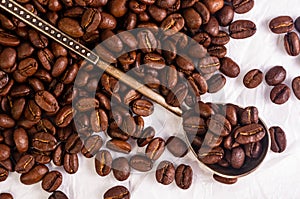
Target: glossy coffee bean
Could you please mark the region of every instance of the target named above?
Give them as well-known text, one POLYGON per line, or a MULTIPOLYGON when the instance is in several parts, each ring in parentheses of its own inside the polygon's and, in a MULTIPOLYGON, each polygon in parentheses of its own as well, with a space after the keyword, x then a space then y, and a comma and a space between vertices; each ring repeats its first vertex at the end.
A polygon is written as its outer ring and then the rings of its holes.
POLYGON ((272 102, 279 105, 283 104, 288 101, 291 94, 291 90, 290 89, 287 85, 283 84, 278 84, 272 89, 270 94, 270 98, 272 102))
POLYGON ((64 155, 65 151, 64 150, 64 146, 63 144, 59 144, 55 150, 54 151, 52 157, 53 162, 55 166, 62 166, 63 164, 64 155))
POLYGON ((33 148, 42 152, 51 151, 52 151, 56 148, 57 144, 57 140, 56 139, 52 134, 44 132, 40 132, 35 134, 34 135, 32 139, 32 144, 33 148))
POLYGON ((258 123, 259 119, 258 116, 258 109, 256 107, 252 106, 248 107, 247 107, 239 113, 240 117, 239 120, 240 118, 240 123, 243 125, 245 125, 253 123, 258 123))
POLYGON ((256 32, 256 26, 252 21, 246 20, 237 20, 233 22, 232 22, 229 27, 230 36, 235 39, 242 39, 247 38, 253 36, 256 32))
POLYGON ((31 155, 26 154, 22 156, 17 162, 15 166, 15 171, 21 174, 24 173, 28 173, 32 168, 35 164, 35 160, 33 156, 31 155))
POLYGON ((52 192, 58 189, 62 183, 62 174, 58 171, 52 171, 48 173, 47 173, 44 177, 42 181, 42 187, 45 191, 50 192, 52 192))
POLYGON ((261 143, 262 142, 253 142, 255 143, 250 143, 245 145, 244 147, 245 153, 247 157, 253 158, 255 159, 260 157, 263 149, 263 147, 261 143))
POLYGON ((153 165, 152 160, 147 157, 143 155, 135 155, 131 157, 129 161, 129 165, 134 169, 142 172, 146 172, 151 170, 153 165))
POLYGON ((63 192, 59 191, 54 191, 49 197, 48 199, 68 199, 68 198, 63 192))
POLYGON ((84 33, 83 30, 80 25, 79 22, 71 18, 66 18, 68 17, 64 18, 63 18, 58 21, 58 27, 59 29, 67 34, 72 37, 77 38, 83 36, 84 33))
POLYGON ((295 77, 292 82, 292 88, 294 93, 298 100, 299 99, 300 101, 300 77, 295 77))
POLYGON ((1 150, 0 155, 0 161, 1 161, 5 160, 9 158, 11 153, 10 150, 9 146, 8 146, 4 144, 0 144, 0 150, 1 148, 0 152, 1 150))
POLYGON ((112 139, 110 140, 106 143, 106 147, 114 151, 127 154, 131 152, 131 146, 128 142, 121 140, 116 139, 112 139))
POLYGON ((291 56, 296 56, 300 54, 300 41, 298 36, 297 33, 294 32, 290 32, 286 34, 284 38, 284 46, 286 50, 287 53, 291 56))
POLYGON ((14 130, 14 136, 13 134, 15 144, 17 149, 20 153, 23 153, 27 151, 29 147, 29 141, 28 136, 26 132, 23 128, 18 128, 14 130))
POLYGON ((237 77, 240 73, 240 69, 239 65, 230 58, 229 57, 225 57, 221 59, 221 64, 220 71, 225 75, 229 77, 233 78, 237 77))
POLYGON ((74 133, 75 134, 70 135, 65 144, 65 148, 66 152, 73 154, 78 153, 79 153, 83 145, 82 141, 78 134, 74 133))
POLYGON ((221 9, 224 5, 224 0, 205 0, 202 2, 206 5, 212 15, 213 14, 217 12, 217 11, 221 9))
POLYGON ((127 179, 129 179, 128 178, 130 174, 130 167, 127 159, 123 157, 116 158, 118 159, 113 160, 112 165, 113 173, 115 178, 119 181, 123 181, 127 179))
POLYGON ((9 193, 0 193, 0 199, 13 199, 13 196, 9 193))
POLYGON ((74 108, 72 106, 68 105, 63 107, 58 111, 58 113, 56 115, 55 120, 54 120, 56 125, 59 127, 64 127, 68 126, 73 118, 73 116, 74 116, 76 112, 74 108))
POLYGON ((112 162, 113 160, 111 155, 109 151, 105 150, 103 150, 98 152, 95 158, 95 169, 98 175, 102 176, 106 176, 110 173, 112 166, 112 162))
POLYGON ((66 172, 70 174, 73 174, 77 172, 79 167, 79 162, 77 154, 72 154, 66 153, 64 157, 63 163, 63 167, 66 172))
POLYGON ((221 74, 216 74, 212 76, 207 82, 208 88, 208 92, 211 93, 215 93, 219 91, 225 86, 226 82, 226 78, 221 74))
POLYGON ((234 11, 232 7, 233 6, 227 5, 226 4, 223 8, 216 13, 216 17, 220 25, 224 27, 229 25, 233 20, 234 16, 234 11))
POLYGON ((89 137, 84 141, 84 144, 81 150, 81 152, 85 157, 90 158, 94 156, 99 150, 102 147, 103 143, 102 138, 100 136, 96 135, 93 135, 89 137))
POLYGON ((206 164, 215 164, 219 162, 224 156, 224 152, 223 148, 219 147, 212 148, 202 148, 204 147, 200 148, 197 155, 200 160, 201 161, 206 164))
POLYGON ((182 189, 187 189, 191 186, 193 178, 193 171, 191 167, 187 165, 181 164, 176 168, 175 175, 175 181, 177 186, 182 189))
POLYGON ((137 143, 139 147, 143 147, 145 146, 154 138, 155 134, 155 129, 153 127, 149 126, 150 127, 145 128, 142 133, 141 135, 142 136, 137 139, 137 143))
POLYGON ((157 182, 158 182, 164 185, 168 185, 172 183, 174 181, 175 177, 175 169, 174 164, 168 161, 163 161, 157 166, 156 171, 156 178, 157 182))
POLYGON ((158 137, 159 138, 154 138, 147 146, 146 150, 145 151, 146 156, 152 160, 157 160, 163 153, 165 149, 165 142, 162 138, 158 137))
POLYGON ((250 124, 238 128, 234 131, 234 135, 235 141, 241 144, 246 144, 260 141, 265 135, 266 132, 265 131, 264 127, 260 124, 250 124))
POLYGON ((243 82, 244 86, 250 89, 255 88, 261 84, 263 80, 263 73, 258 69, 253 69, 246 73, 243 79, 243 82))
POLYGON ((5 128, 11 128, 15 126, 15 122, 11 117, 6 114, 0 114, 0 127, 5 128))
POLYGON ((254 6, 254 0, 234 0, 232 1, 233 5, 234 11, 239 14, 243 14, 250 11, 254 6))
POLYGON ((194 6, 193 6, 195 9, 200 15, 202 19, 202 23, 205 24, 207 24, 210 18, 210 12, 206 5, 201 2, 195 2, 194 6))
POLYGON ((200 117, 193 116, 193 117, 184 118, 183 123, 183 129, 189 134, 204 134, 206 131, 207 127, 205 121, 200 117))
POLYGON ((231 131, 231 125, 229 121, 223 116, 219 114, 214 114, 216 115, 212 115, 207 121, 207 125, 209 130, 218 136, 222 136, 223 137, 229 135, 229 134, 231 131))
POLYGON ((271 150, 274 152, 279 153, 283 152, 286 148, 287 142, 285 132, 280 127, 276 126, 270 128, 269 131, 271 138, 271 150))
POLYGON ((170 91, 166 98, 166 102, 171 105, 177 107, 179 107, 183 102, 188 93, 187 85, 184 83, 180 83, 176 85, 174 89, 173 88, 171 93, 170 91))
POLYGON ((278 34, 286 33, 292 31, 294 29, 294 25, 293 20, 290 16, 279 16, 277 17, 272 19, 269 24, 269 27, 272 32, 278 34))
POLYGON ((81 23, 81 27, 87 31, 87 32, 91 32, 97 29, 100 23, 101 19, 101 15, 99 11, 96 9, 90 8, 86 10, 82 16, 81 23))
POLYGON ((1 167, 0 168, 0 182, 2 182, 6 180, 9 174, 9 172, 5 169, 1 167))
POLYGON ((132 109, 135 114, 142 116, 148 116, 152 114, 154 110, 154 107, 151 101, 143 99, 138 99, 140 100, 135 100, 132 105, 132 109))
POLYGON ((161 24, 160 29, 161 27, 164 31, 164 33, 166 36, 170 36, 173 35, 178 32, 184 27, 185 21, 183 17, 179 13, 175 13, 168 16, 161 24))
POLYGON ((170 136, 166 142, 167 149, 176 157, 183 157, 187 154, 188 150, 188 147, 186 143, 181 139, 179 137, 171 136, 171 138, 170 136))
POLYGON ((130 193, 126 187, 122 186, 116 186, 114 187, 113 187, 106 191, 103 196, 103 199, 119 198, 122 199, 130 199, 130 193))
POLYGON ((215 180, 221 183, 231 185, 231 184, 235 184, 237 182, 238 178, 227 178, 219 176, 216 174, 214 174, 213 177, 215 180))
POLYGON ((49 169, 44 165, 41 164, 34 167, 27 173, 23 173, 20 178, 20 180, 23 184, 28 185, 34 184, 42 180, 44 176, 48 173, 49 169))
POLYGON ((207 24, 205 24, 203 28, 205 32, 207 32, 209 35, 214 36, 218 35, 219 31, 219 24, 217 20, 214 16, 211 16, 207 24))
POLYGON ((244 150, 240 147, 235 147, 237 148, 233 148, 231 154, 231 166, 236 169, 238 169, 242 167, 244 163, 245 159, 245 154, 244 150))
POLYGON ((59 107, 58 103, 56 99, 52 94, 47 91, 40 91, 35 94, 35 101, 41 108, 47 112, 53 113, 58 111, 59 107))
POLYGON ((275 66, 268 70, 268 71, 265 76, 266 83, 271 86, 274 86, 282 83, 286 78, 286 70, 281 66, 275 66))

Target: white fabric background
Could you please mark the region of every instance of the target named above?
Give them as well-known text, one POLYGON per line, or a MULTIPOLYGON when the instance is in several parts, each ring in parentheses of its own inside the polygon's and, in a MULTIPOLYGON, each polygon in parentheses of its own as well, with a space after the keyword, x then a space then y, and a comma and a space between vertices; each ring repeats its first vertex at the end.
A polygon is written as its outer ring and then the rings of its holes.
MULTIPOLYGON (((240 199, 260 199, 264 198, 271 199, 284 198, 288 199, 299 198, 300 194, 300 176, 299 172, 300 154, 300 134, 299 130, 300 102, 293 94, 286 104, 279 106, 272 103, 269 98, 271 87, 267 86, 265 82, 257 88, 253 90, 246 89, 242 84, 242 79, 245 73, 251 69, 258 68, 265 72, 274 65, 283 65, 287 71, 287 78, 285 82, 290 85, 293 78, 300 75, 300 57, 291 57, 286 54, 283 45, 283 35, 275 35, 268 30, 268 22, 273 18, 280 15, 290 15, 295 19, 300 13, 300 0, 290 0, 286 1, 278 0, 261 0, 255 2, 255 8, 245 15, 235 15, 235 19, 249 19, 255 21, 258 31, 253 37, 243 40, 233 40, 227 45, 229 57, 235 60, 241 67, 241 73, 238 79, 228 79, 224 90, 213 96, 206 95, 204 100, 217 102, 234 103, 244 106, 254 105, 259 108, 260 115, 268 126, 279 125, 286 131, 288 146, 285 152, 281 154, 276 154, 270 151, 261 167, 253 173, 241 179, 234 185, 229 186, 221 184, 212 180, 212 174, 201 168, 190 152, 184 159, 173 158, 167 150, 164 154, 156 163, 152 171, 146 174, 133 172, 128 180, 122 183, 115 180, 112 173, 106 177, 99 177, 94 170, 94 159, 80 158, 80 170, 74 175, 67 175, 63 172, 63 184, 59 189, 66 193, 70 199, 99 199, 108 188, 120 184, 126 186, 130 191, 133 199, 162 199, 178 199, 187 198, 196 199, 200 198, 205 199, 223 198, 240 199), (155 182, 155 169, 158 163, 165 159, 172 160, 176 166, 181 163, 190 164, 194 170, 193 183, 189 190, 180 190, 174 182, 168 186, 164 186, 155 182)), ((22 185, 19 181, 19 174, 11 173, 8 179, 0 184, 0 192, 11 192, 15 199, 47 199, 49 194, 42 190, 40 183, 30 186, 22 185)), ((157 131, 156 135, 164 138, 176 134, 182 137, 181 119, 166 111, 157 105, 155 113, 151 118, 146 118, 147 125, 154 125, 157 131)), ((50 169, 63 170, 52 165, 50 169)), ((121 155, 113 153, 114 158, 121 155)), ((145 149, 138 149, 140 153, 145 149)))

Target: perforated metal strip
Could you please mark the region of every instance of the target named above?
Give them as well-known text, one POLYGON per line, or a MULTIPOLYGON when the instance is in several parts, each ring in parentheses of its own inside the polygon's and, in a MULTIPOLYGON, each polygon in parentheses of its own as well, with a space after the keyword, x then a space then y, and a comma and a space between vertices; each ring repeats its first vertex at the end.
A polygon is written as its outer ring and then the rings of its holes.
POLYGON ((99 58, 95 53, 84 46, 53 26, 26 9, 14 1, 8 0, 0 0, 0 7, 13 15, 25 23, 36 29, 52 39, 66 47, 85 59, 95 64, 98 62, 99 58))

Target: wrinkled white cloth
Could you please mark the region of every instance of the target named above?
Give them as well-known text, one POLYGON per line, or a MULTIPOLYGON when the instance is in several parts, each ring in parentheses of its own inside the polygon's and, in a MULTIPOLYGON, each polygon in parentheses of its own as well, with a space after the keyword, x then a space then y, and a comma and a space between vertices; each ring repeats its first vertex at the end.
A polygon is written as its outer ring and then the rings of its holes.
MULTIPOLYGON (((252 90, 246 89, 242 83, 243 76, 251 69, 258 68, 264 72, 276 65, 283 65, 287 71, 287 78, 284 82, 290 86, 293 78, 300 75, 300 57, 289 57, 283 47, 283 35, 272 34, 267 25, 271 19, 280 15, 289 15, 295 19, 300 15, 300 0, 290 0, 286 1, 278 0, 256 0, 254 9, 248 13, 241 15, 235 14, 235 19, 248 19, 254 21, 257 26, 257 32, 253 37, 242 40, 231 40, 227 47, 229 56, 241 66, 241 75, 236 79, 227 78, 227 84, 221 92, 213 95, 206 95, 203 99, 207 101, 230 103, 235 103, 241 106, 253 105, 258 107, 260 116, 269 127, 275 125, 281 126, 285 130, 288 143, 287 150, 280 154, 269 151, 263 164, 253 173, 240 179, 233 185, 223 185, 213 180, 210 172, 200 167, 196 159, 191 152, 185 157, 181 159, 173 157, 167 150, 164 154, 155 164, 151 172, 145 173, 133 172, 128 180, 120 182, 114 179, 112 173, 106 177, 101 177, 96 174, 94 167, 94 159, 87 159, 80 156, 80 169, 76 174, 72 175, 63 174, 63 183, 59 189, 66 193, 70 199, 98 199, 103 198, 103 193, 112 186, 119 185, 124 185, 130 190, 132 199, 181 199, 185 198, 198 199, 217 199, 221 198, 240 199, 280 199, 284 198, 289 199, 300 198, 300 176, 299 172, 300 154, 300 134, 299 130, 300 102, 293 94, 287 103, 279 106, 272 103, 269 98, 271 87, 264 82, 257 88, 252 90), (194 171, 192 186, 187 190, 182 190, 176 186, 175 182, 167 186, 157 183, 155 179, 155 169, 158 163, 163 160, 173 161, 176 166, 182 163, 191 165, 194 171)), ((154 115, 146 119, 146 126, 151 125, 155 126, 156 135, 166 139, 171 135, 178 135, 184 138, 180 119, 157 105, 154 115)), ((19 180, 19 174, 11 173, 6 181, 0 183, 0 192, 9 192, 13 194, 15 199, 46 199, 50 194, 42 190, 40 183, 29 186, 22 185, 19 180)), ((50 170, 56 169, 62 172, 62 168, 51 165, 50 170)), ((137 151, 143 153, 145 149, 139 149, 135 148, 131 154, 137 151)), ((113 157, 124 156, 129 156, 113 153, 113 157)))

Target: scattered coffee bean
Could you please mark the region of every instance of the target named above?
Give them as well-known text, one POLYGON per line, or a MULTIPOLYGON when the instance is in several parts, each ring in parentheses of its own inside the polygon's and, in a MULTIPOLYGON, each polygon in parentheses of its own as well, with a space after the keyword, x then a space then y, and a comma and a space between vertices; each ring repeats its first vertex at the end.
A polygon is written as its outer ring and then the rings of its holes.
POLYGON ((271 138, 271 150, 274 152, 280 153, 284 151, 286 148, 287 142, 285 133, 280 127, 276 126, 270 128, 269 131, 271 138))
POLYGON ((216 174, 214 174, 213 177, 215 180, 221 183, 230 185, 236 183, 238 179, 239 178, 228 178, 222 177, 216 174))
POLYGON ((253 69, 246 73, 243 79, 243 83, 245 86, 246 87, 250 89, 255 88, 261 84, 263 80, 263 74, 260 70, 256 69, 253 69))
POLYGON ((297 77, 293 79, 292 84, 292 88, 294 93, 296 97, 300 100, 300 77, 297 77))
POLYGON ((103 199, 110 199, 115 198, 126 199, 130 199, 130 193, 126 187, 122 186, 117 186, 113 187, 106 191, 103 196, 103 199))
POLYGON ((68 199, 68 198, 63 192, 59 191, 54 191, 49 197, 48 199, 68 199))
POLYGON ((286 70, 281 66, 277 66, 273 67, 266 73, 265 78, 267 84, 271 86, 274 86, 280 84, 285 80, 286 76, 286 70))
POLYGON ((52 192, 59 188, 62 182, 62 174, 60 172, 56 171, 52 171, 48 173, 44 176, 44 177, 42 181, 42 187, 45 191, 50 192, 52 192))
POLYGON ((188 152, 188 147, 186 143, 181 139, 179 137, 171 136, 171 138, 170 136, 166 142, 167 149, 176 157, 184 157, 188 152))
POLYGON ((163 161, 157 166, 156 171, 156 180, 160 183, 164 185, 168 185, 172 183, 174 181, 175 177, 175 168, 173 164, 171 162, 167 161, 163 161))
POLYGON ((129 163, 131 167, 139 171, 144 172, 150 171, 152 168, 152 161, 147 157, 143 155, 135 155, 131 157, 129 163))
POLYGON ((127 159, 123 157, 120 157, 114 160, 113 159, 112 166, 114 176, 117 180, 122 181, 127 180, 130 175, 130 167, 127 159))
POLYGON ((271 20, 269 24, 269 27, 272 32, 278 34, 286 33, 292 31, 294 29, 294 25, 293 20, 290 16, 280 16, 271 20))
POLYGON ((288 101, 289 98, 291 94, 291 90, 290 89, 287 85, 283 84, 278 84, 272 89, 270 94, 270 98, 272 102, 279 105, 283 104, 288 101))
POLYGON ((193 178, 193 171, 191 167, 187 165, 181 164, 176 168, 175 175, 175 179, 177 186, 181 188, 182 189, 187 189, 191 186, 193 178))
POLYGON ((287 53, 291 56, 296 56, 300 54, 300 41, 298 36, 297 33, 294 32, 290 32, 286 34, 284 38, 284 46, 286 50, 287 53))

